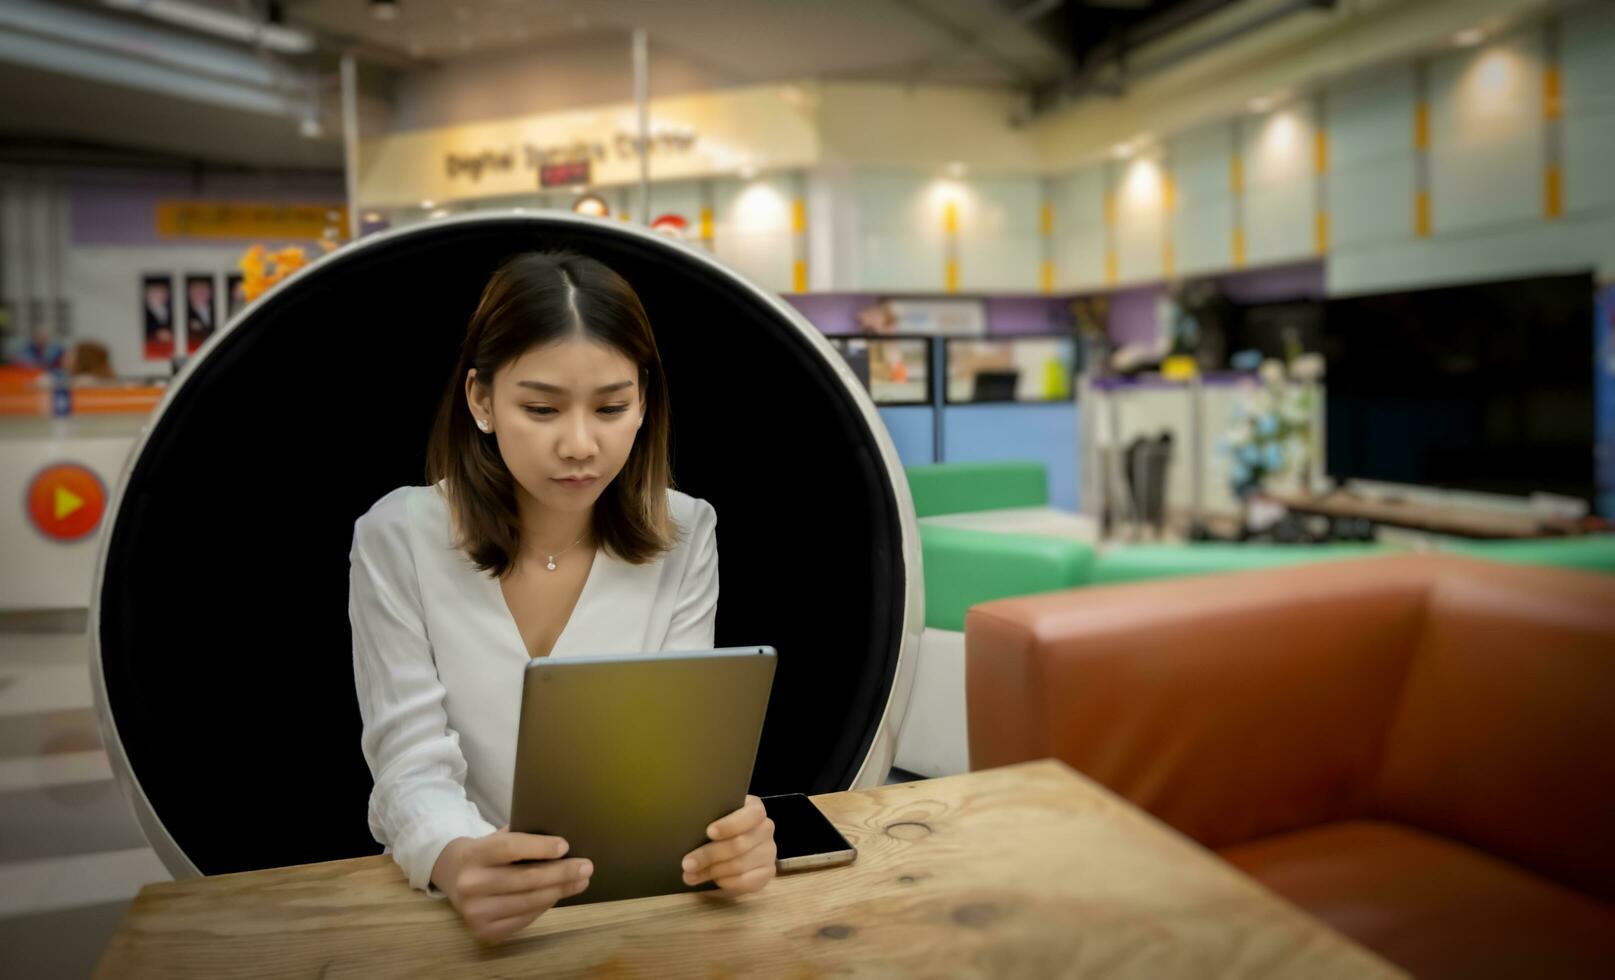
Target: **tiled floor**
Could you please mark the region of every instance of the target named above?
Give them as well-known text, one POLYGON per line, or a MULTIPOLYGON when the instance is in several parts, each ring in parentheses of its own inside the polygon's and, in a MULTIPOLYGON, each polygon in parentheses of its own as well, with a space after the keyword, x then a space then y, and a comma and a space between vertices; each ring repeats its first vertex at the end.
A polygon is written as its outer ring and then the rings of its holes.
MULTIPOLYGON (((171 878, 148 845, 126 799, 112 777, 95 718, 88 670, 89 644, 80 619, 65 621, 74 632, 16 631, 16 625, 0 621, 0 977, 51 980, 88 977, 132 899, 144 884, 171 878)), ((894 768, 887 783, 918 778, 894 768)))

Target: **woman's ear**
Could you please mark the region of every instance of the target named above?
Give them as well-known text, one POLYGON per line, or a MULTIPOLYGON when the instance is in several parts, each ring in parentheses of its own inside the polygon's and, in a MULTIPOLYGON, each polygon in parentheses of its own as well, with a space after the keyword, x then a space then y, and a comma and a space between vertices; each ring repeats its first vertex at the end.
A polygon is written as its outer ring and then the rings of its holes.
POLYGON ((491 432, 493 425, 492 399, 490 386, 480 383, 476 368, 468 369, 465 387, 468 408, 472 417, 473 424, 485 432, 491 432))

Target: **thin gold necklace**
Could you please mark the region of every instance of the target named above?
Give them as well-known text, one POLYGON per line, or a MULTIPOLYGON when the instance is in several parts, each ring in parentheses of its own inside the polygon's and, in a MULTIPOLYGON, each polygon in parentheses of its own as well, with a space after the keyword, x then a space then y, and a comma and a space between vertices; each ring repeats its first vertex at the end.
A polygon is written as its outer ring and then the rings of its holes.
POLYGON ((546 567, 548 571, 553 572, 557 570, 557 558, 563 556, 572 549, 588 535, 587 529, 582 535, 566 548, 559 552, 547 556, 546 567))

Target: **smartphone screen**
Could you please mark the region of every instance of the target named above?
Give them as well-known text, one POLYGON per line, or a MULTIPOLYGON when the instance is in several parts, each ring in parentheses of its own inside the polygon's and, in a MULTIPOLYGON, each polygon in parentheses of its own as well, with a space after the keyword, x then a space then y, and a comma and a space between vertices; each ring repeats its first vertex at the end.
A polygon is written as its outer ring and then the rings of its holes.
POLYGON ((768 815, 774 822, 777 859, 785 868, 785 862, 814 855, 835 854, 854 851, 853 847, 812 802, 808 797, 802 794, 788 794, 761 798, 768 815))

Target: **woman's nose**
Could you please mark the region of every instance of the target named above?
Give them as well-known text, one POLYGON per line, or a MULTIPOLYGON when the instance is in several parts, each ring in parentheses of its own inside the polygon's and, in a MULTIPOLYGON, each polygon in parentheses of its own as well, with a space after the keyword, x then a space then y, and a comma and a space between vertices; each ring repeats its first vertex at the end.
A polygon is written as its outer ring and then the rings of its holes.
POLYGON ((575 415, 565 426, 558 449, 563 459, 590 459, 597 451, 597 442, 588 418, 582 415, 575 415))

